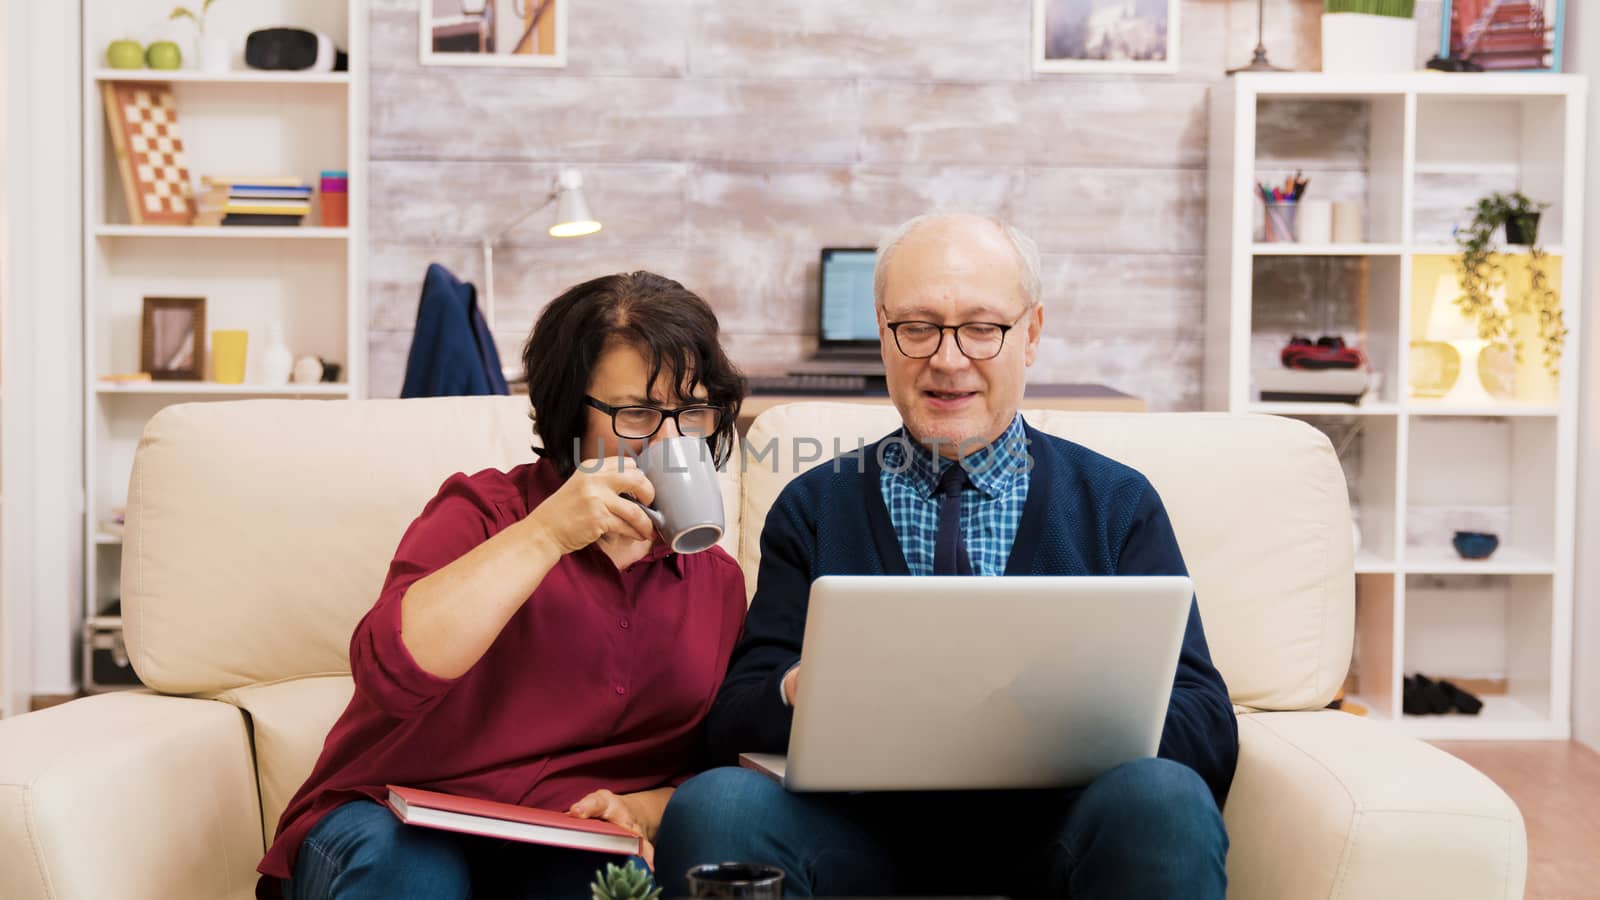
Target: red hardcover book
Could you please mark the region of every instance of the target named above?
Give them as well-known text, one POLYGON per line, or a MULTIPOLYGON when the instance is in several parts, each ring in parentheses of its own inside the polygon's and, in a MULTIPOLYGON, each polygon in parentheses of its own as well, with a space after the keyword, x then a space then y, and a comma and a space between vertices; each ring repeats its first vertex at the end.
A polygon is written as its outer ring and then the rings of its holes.
POLYGON ((635 834, 604 820, 574 818, 563 813, 499 802, 461 797, 426 790, 388 785, 388 806, 401 822, 412 825, 523 842, 625 855, 637 855, 641 850, 641 839, 635 834))

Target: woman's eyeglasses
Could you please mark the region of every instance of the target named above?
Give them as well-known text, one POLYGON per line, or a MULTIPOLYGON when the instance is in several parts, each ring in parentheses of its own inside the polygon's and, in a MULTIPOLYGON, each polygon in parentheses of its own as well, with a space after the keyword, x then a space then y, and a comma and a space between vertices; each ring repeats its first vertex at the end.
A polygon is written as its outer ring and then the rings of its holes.
POLYGON ((666 419, 671 418, 680 432, 686 436, 708 438, 714 435, 722 420, 723 410, 719 407, 707 404, 697 404, 671 409, 648 406, 613 406, 586 394, 585 403, 611 417, 614 434, 625 439, 646 439, 655 435, 666 419))

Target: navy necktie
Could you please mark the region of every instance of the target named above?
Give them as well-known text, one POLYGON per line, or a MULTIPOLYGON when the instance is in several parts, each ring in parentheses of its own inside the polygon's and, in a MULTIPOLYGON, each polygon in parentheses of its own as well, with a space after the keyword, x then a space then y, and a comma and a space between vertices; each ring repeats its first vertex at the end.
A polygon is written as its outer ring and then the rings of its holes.
POLYGON ((951 464, 943 471, 933 495, 939 498, 938 526, 936 534, 933 575, 971 575, 972 571, 961 534, 961 492, 971 485, 968 474, 959 461, 951 464))

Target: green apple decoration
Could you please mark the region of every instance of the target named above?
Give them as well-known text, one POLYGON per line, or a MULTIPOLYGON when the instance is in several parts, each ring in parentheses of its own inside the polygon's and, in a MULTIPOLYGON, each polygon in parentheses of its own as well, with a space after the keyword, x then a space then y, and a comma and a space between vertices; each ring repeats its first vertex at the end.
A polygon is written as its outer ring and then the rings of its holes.
POLYGON ((144 67, 145 61, 145 50, 137 41, 126 39, 120 39, 112 42, 108 47, 106 54, 107 63, 113 69, 139 69, 144 67))
POLYGON ((150 68, 161 70, 178 70, 182 64, 182 53, 177 44, 171 41, 159 41, 151 44, 146 53, 146 60, 150 68))

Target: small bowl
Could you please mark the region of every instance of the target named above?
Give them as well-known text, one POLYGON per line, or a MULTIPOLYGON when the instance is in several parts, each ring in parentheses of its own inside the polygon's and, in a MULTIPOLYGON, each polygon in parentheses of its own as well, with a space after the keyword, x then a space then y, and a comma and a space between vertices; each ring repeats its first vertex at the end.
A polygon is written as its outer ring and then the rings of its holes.
POLYGON ((1464 558, 1474 560, 1486 559, 1494 553, 1500 543, 1497 534, 1485 532, 1456 531, 1451 542, 1459 555, 1464 558))

